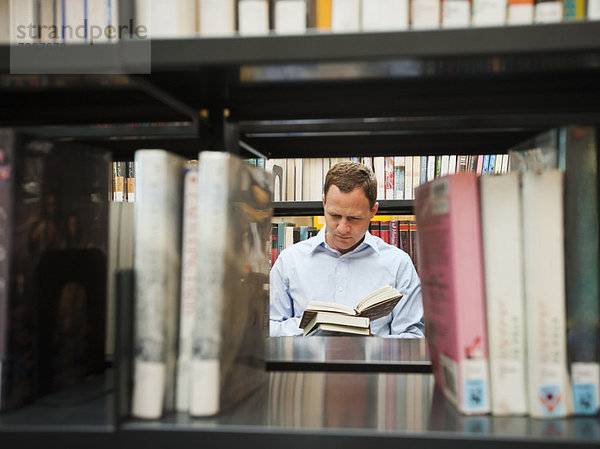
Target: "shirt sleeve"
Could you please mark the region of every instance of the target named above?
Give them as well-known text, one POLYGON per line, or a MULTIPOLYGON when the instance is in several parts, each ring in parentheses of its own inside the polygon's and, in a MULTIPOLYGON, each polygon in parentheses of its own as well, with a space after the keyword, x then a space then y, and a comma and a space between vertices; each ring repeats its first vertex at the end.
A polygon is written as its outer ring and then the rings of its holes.
POLYGON ((404 296, 392 312, 393 316, 390 326, 391 336, 402 338, 423 338, 425 329, 424 325, 423 310, 420 281, 413 264, 409 257, 406 257, 406 262, 401 263, 397 274, 396 287, 404 296))
POLYGON ((302 331, 299 327, 300 318, 294 316, 293 304, 292 299, 289 294, 289 283, 284 274, 284 258, 280 256, 277 259, 270 272, 270 336, 285 336, 302 335, 302 331))

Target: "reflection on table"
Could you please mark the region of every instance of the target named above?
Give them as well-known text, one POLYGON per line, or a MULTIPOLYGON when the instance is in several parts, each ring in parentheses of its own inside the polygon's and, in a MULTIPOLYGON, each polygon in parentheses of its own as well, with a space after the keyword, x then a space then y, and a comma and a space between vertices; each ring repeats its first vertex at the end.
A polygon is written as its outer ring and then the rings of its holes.
POLYGON ((266 349, 267 370, 333 371, 396 372, 431 373, 431 366, 425 339, 402 339, 374 337, 270 337, 267 342, 266 349))

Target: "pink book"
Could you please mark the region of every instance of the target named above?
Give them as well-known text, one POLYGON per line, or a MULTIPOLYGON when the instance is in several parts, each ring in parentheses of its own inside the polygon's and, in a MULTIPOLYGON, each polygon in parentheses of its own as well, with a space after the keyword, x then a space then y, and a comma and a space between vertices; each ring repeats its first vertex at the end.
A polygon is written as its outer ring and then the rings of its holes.
POLYGON ((480 213, 478 184, 476 174, 472 172, 465 172, 438 179, 422 185, 416 190, 415 206, 418 234, 417 240, 426 332, 436 384, 461 412, 467 414, 481 414, 490 412, 488 360, 482 255, 480 213))

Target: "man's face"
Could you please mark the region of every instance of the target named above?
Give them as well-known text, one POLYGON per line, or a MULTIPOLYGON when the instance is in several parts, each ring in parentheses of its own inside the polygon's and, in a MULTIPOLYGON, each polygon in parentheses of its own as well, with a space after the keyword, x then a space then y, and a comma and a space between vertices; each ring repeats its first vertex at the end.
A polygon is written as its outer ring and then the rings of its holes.
POLYGON ((367 197, 362 188, 357 188, 352 191, 347 193, 341 192, 337 186, 332 185, 323 201, 325 215, 326 229, 326 241, 329 246, 342 254, 346 254, 354 249, 361 243, 366 232, 368 230, 370 221, 377 211, 378 207, 377 202, 371 210, 367 197))

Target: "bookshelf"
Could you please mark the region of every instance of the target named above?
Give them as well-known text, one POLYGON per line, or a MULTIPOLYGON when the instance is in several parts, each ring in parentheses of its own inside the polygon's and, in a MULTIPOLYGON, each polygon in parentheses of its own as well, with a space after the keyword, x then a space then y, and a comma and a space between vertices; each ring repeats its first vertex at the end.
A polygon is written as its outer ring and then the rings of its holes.
MULTIPOLYGON (((600 124, 600 21, 541 25, 400 32, 159 40, 151 42, 126 42, 82 48, 75 46, 60 47, 49 56, 39 47, 24 47, 22 57, 30 62, 30 74, 10 74, 10 47, 0 45, 0 125, 43 128, 53 137, 98 144, 113 149, 115 160, 129 159, 141 141, 194 157, 199 148, 223 149, 242 154, 250 148, 269 158, 404 154, 496 154, 544 130, 569 123, 600 124), (128 129, 127 123, 184 122, 182 127, 128 129), (151 73, 120 75, 140 68, 143 53, 151 55, 151 73), (112 127, 89 126, 103 123, 112 127)), ((430 448, 451 447, 537 448, 542 444, 558 448, 589 447, 600 442, 599 417, 570 419, 553 422, 524 418, 458 417, 440 397, 423 404, 428 425, 421 427, 352 419, 362 408, 374 414, 377 394, 370 390, 362 401, 348 402, 349 415, 337 424, 297 425, 282 421, 268 404, 272 397, 267 381, 265 388, 234 410, 215 419, 195 420, 175 415, 157 422, 122 420, 115 408, 116 394, 110 391, 93 401, 66 407, 38 404, 0 416, 0 446, 31 448, 45 446, 104 448, 144 445, 150 449, 168 446, 195 447, 203 443, 226 447, 270 446, 359 447, 366 445, 430 448)), ((276 204, 277 215, 316 215, 320 202, 276 204)), ((398 383, 406 374, 355 373, 348 382, 376 384, 379 375, 398 383)), ((412 201, 382 201, 380 213, 411 211, 412 201)), ((121 1, 121 15, 132 15, 133 1, 121 1)), ((298 413, 313 414, 318 409, 309 405, 298 413)))

